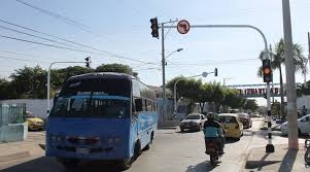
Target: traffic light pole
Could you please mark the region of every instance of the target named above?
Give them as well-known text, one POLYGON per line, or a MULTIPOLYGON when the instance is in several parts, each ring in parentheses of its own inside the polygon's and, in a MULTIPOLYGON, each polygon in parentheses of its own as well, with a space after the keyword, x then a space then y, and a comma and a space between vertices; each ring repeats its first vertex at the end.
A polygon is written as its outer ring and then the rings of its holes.
POLYGON ((162 85, 163 89, 162 87, 163 93, 163 113, 164 121, 166 117, 167 119, 167 106, 166 91, 166 87, 165 70, 166 61, 165 56, 165 40, 164 42, 165 38, 164 31, 165 26, 164 26, 165 24, 177 22, 178 20, 176 19, 175 21, 169 20, 171 21, 160 23, 159 29, 160 27, 161 29, 161 35, 162 43, 161 47, 162 51, 162 82, 163 82, 162 85))
MULTIPOLYGON (((189 27, 194 28, 246 28, 253 29, 258 32, 262 37, 264 42, 265 52, 265 57, 266 59, 270 59, 269 55, 268 48, 267 40, 263 32, 258 28, 254 26, 250 25, 228 25, 222 24, 224 25, 192 25, 189 27)), ((270 91, 270 83, 268 82, 266 83, 267 87, 267 105, 268 123, 268 143, 266 147, 266 152, 270 153, 273 152, 274 152, 274 145, 272 144, 272 140, 271 121, 271 114, 270 91)), ((177 26, 162 26, 165 28, 177 28, 177 26)))
POLYGON ((48 69, 47 82, 46 86, 47 84, 47 116, 49 116, 50 110, 50 74, 51 68, 54 64, 67 63, 86 63, 84 62, 55 62, 51 63, 48 69))

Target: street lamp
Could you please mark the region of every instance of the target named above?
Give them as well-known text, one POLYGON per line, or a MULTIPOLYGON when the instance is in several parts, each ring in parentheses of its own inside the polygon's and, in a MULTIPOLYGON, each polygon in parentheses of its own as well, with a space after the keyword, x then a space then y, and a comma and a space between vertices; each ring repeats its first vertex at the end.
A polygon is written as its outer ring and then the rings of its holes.
MULTIPOLYGON (((186 79, 200 76, 204 77, 208 77, 206 76, 210 73, 204 72, 202 74, 190 76, 189 77, 181 78, 176 81, 174 85, 174 112, 176 115, 177 109, 177 101, 176 98, 177 100, 176 93, 176 87, 177 83, 183 79, 186 79)), ((212 73, 214 72, 209 72, 212 73)))
POLYGON ((164 54, 164 50, 163 48, 162 59, 162 69, 163 85, 163 108, 164 112, 163 110, 164 114, 162 115, 166 116, 166 111, 167 113, 166 106, 166 87, 165 72, 166 59, 173 54, 177 52, 179 52, 183 50, 183 48, 178 48, 178 49, 172 52, 167 56, 165 58, 164 54))
POLYGON ((172 52, 167 56, 166 55, 165 60, 173 54, 177 52, 183 51, 183 48, 178 48, 178 49, 172 52))

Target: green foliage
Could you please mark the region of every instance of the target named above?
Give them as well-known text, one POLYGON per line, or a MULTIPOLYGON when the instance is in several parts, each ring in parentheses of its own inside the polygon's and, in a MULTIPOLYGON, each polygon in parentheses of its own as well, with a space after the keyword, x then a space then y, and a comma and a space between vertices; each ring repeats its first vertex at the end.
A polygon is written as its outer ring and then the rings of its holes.
POLYGON ((131 67, 130 66, 121 64, 114 63, 112 64, 103 64, 99 66, 95 69, 95 72, 111 72, 124 73, 132 75, 137 75, 137 73, 134 73, 131 67))
POLYGON ((224 101, 223 100, 222 104, 230 107, 233 109, 237 109, 241 107, 243 102, 244 98, 242 98, 239 94, 238 90, 234 89, 228 89, 227 87, 226 91, 226 95, 224 101))
POLYGON ((272 116, 279 116, 280 114, 280 102, 275 101, 271 106, 271 112, 272 116))
POLYGON ((247 99, 245 103, 243 108, 246 110, 251 110, 253 112, 257 110, 258 108, 258 104, 257 106, 256 100, 251 99, 247 99))
POLYGON ((220 83, 215 82, 205 83, 203 84, 201 80, 189 79, 182 76, 178 76, 169 81, 168 80, 167 86, 170 90, 174 91, 174 86, 176 82, 178 82, 176 86, 177 98, 178 99, 182 97, 188 99, 192 102, 199 103, 201 107, 207 102, 211 102, 215 104, 215 111, 219 111, 220 104, 221 105, 228 106, 232 108, 240 108, 244 106, 247 100, 241 97, 240 96, 238 91, 234 89, 230 89, 221 85, 220 83))
MULTIPOLYGON (((27 99, 30 98, 34 98, 45 99, 47 90, 46 86, 47 80, 47 71, 43 69, 39 66, 33 67, 29 67, 25 66, 24 68, 18 69, 13 72, 9 77, 13 80, 9 81, 4 79, 0 79, 0 100, 10 99, 14 99, 23 98, 27 99)), ((52 98, 54 93, 59 91, 66 80, 71 76, 83 74, 97 71, 104 72, 118 72, 130 74, 138 76, 138 73, 132 71, 132 68, 126 65, 119 64, 113 63, 115 64, 100 65, 96 70, 89 68, 78 66, 70 66, 66 68, 59 69, 55 69, 51 70, 51 96, 52 98)))

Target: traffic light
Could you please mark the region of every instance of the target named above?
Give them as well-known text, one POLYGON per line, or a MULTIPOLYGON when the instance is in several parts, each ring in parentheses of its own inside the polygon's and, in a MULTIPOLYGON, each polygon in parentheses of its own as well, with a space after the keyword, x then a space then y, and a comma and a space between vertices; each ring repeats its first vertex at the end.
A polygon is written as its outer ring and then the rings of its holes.
POLYGON ((214 73, 215 76, 218 76, 218 70, 219 69, 215 68, 214 73))
POLYGON ((86 67, 89 68, 90 68, 90 64, 91 63, 90 59, 91 61, 90 57, 86 57, 85 59, 86 67))
POLYGON ((265 59, 264 61, 263 59, 263 78, 264 82, 268 82, 266 83, 272 82, 272 74, 271 63, 269 59, 265 59))
POLYGON ((151 24, 151 27, 149 27, 153 30, 152 31, 151 33, 153 37, 158 38, 159 38, 159 32, 158 28, 159 30, 158 23, 156 16, 155 18, 151 18, 150 20, 151 24))

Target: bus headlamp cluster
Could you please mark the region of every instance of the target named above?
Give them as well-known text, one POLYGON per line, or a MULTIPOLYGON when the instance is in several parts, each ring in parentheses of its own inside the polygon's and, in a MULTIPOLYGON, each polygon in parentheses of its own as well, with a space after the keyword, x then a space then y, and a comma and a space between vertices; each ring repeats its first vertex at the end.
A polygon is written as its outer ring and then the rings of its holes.
POLYGON ((50 140, 55 141, 63 141, 64 139, 64 137, 55 135, 51 135, 49 136, 50 140))
POLYGON ((107 142, 111 144, 112 143, 119 143, 121 141, 120 137, 116 136, 117 137, 109 137, 107 138, 107 142))

